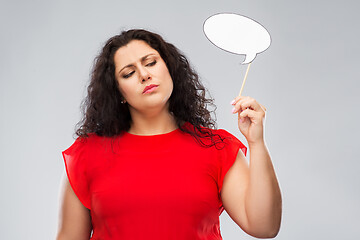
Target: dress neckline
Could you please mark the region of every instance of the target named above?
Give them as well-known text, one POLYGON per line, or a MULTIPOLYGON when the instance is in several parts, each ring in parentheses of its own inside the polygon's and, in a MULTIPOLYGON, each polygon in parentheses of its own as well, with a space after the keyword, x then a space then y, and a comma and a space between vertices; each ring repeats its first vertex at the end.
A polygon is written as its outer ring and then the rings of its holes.
POLYGON ((149 135, 143 135, 133 134, 125 131, 124 133, 125 137, 126 135, 129 136, 137 138, 149 138, 160 137, 164 137, 172 135, 182 130, 179 129, 181 128, 177 128, 169 132, 165 133, 149 135))

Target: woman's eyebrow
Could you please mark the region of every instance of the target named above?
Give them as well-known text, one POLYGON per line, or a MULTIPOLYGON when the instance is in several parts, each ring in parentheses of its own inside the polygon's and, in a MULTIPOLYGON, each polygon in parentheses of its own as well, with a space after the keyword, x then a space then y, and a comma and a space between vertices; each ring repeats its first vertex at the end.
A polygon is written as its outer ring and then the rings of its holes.
MULTIPOLYGON (((156 55, 155 53, 151 53, 149 54, 148 54, 142 57, 140 60, 142 62, 148 58, 149 56, 156 55)), ((128 67, 131 67, 135 65, 132 63, 130 64, 129 64, 123 67, 118 73, 120 74, 120 72, 124 69, 128 67)))

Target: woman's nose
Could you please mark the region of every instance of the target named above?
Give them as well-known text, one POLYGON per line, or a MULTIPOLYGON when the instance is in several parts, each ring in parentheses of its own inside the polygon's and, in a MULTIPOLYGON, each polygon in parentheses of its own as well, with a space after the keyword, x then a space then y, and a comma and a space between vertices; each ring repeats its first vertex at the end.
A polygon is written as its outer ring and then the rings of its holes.
POLYGON ((140 73, 141 81, 144 82, 151 79, 151 75, 150 74, 147 70, 148 69, 142 68, 140 71, 140 73))

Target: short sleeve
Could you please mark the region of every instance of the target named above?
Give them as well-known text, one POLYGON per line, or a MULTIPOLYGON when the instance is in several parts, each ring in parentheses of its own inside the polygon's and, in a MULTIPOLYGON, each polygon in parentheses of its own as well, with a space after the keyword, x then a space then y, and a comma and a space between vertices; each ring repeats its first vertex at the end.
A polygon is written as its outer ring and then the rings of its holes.
POLYGON ((219 134, 223 137, 225 137, 225 147, 220 150, 219 163, 220 163, 218 179, 219 194, 220 194, 222 187, 224 178, 226 174, 235 161, 239 150, 240 148, 246 157, 247 147, 239 140, 234 136, 225 130, 218 130, 219 134))
POLYGON ((62 152, 63 157, 65 165, 66 172, 71 186, 74 192, 80 201, 86 208, 90 209, 90 197, 88 183, 86 175, 86 162, 85 139, 78 138, 69 148, 62 152))

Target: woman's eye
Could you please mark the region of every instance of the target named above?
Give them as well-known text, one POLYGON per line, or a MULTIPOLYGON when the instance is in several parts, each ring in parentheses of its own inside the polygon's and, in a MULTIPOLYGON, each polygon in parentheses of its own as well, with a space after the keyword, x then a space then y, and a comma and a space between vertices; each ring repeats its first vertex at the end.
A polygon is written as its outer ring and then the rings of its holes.
POLYGON ((156 60, 155 60, 151 62, 147 64, 145 65, 147 66, 154 66, 156 64, 156 60))
POLYGON ((123 78, 128 78, 135 72, 133 71, 127 74, 123 75, 123 78))

